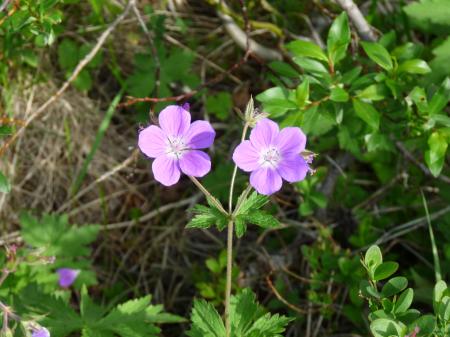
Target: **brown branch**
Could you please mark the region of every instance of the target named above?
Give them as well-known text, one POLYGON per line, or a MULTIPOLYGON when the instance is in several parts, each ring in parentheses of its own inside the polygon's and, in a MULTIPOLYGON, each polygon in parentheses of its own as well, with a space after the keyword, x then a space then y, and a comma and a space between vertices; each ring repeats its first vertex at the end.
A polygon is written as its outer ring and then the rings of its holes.
POLYGON ((401 141, 395 141, 396 146, 400 151, 406 159, 407 159, 417 166, 426 176, 438 179, 448 184, 450 184, 450 177, 443 175, 442 174, 437 177, 434 176, 428 168, 408 151, 401 141))

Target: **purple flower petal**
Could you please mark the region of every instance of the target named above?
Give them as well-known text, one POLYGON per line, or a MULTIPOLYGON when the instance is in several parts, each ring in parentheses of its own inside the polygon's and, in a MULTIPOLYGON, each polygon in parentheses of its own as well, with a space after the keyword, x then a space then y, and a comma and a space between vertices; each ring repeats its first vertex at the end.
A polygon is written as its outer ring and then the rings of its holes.
POLYGON ((279 128, 277 124, 270 119, 264 118, 259 121, 251 132, 250 136, 250 140, 254 147, 258 150, 262 148, 266 148, 274 143, 275 139, 279 132, 279 128))
POLYGON ((306 137, 300 128, 294 127, 287 127, 282 129, 278 135, 275 141, 279 150, 283 153, 292 153, 299 154, 305 149, 306 143, 306 137))
POLYGON ((191 116, 189 112, 184 109, 180 106, 174 105, 170 105, 161 111, 159 115, 159 123, 163 131, 168 135, 173 136, 177 136, 185 134, 189 128, 191 120, 191 116))
POLYGON ((297 154, 286 157, 283 157, 278 166, 277 171, 282 178, 287 181, 292 183, 304 180, 309 170, 309 167, 304 158, 297 154))
POLYGON ((33 331, 32 333, 32 337, 50 337, 50 333, 49 330, 44 327, 40 327, 39 329, 33 331))
POLYGON ((156 180, 165 186, 169 186, 173 185, 179 181, 180 177, 180 171, 177 160, 173 158, 163 155, 158 157, 153 161, 152 168, 153 173, 156 180))
POLYGON ((151 158, 155 158, 165 153, 166 141, 166 137, 163 131, 159 127, 152 125, 142 130, 139 134, 138 145, 141 151, 146 155, 151 158))
POLYGON ((258 193, 266 195, 270 195, 280 190, 282 185, 282 180, 280 176, 276 171, 269 168, 261 168, 252 172, 250 176, 250 184, 255 188, 258 193))
POLYGON ((233 160, 238 167, 244 171, 249 172, 257 169, 259 166, 258 159, 259 161, 259 154, 250 141, 246 140, 239 144, 234 151, 233 156, 233 160))
POLYGON ((179 160, 180 167, 183 173, 190 176, 198 177, 202 177, 206 175, 211 169, 211 163, 210 158, 205 152, 193 150, 186 153, 182 156, 179 160))
POLYGON ((71 286, 74 282, 78 276, 80 272, 80 270, 73 269, 69 268, 61 268, 57 270, 57 272, 59 276, 59 285, 64 288, 67 288, 71 286))
POLYGON ((215 132, 210 123, 206 121, 196 121, 191 124, 185 136, 186 141, 191 149, 200 149, 207 148, 211 146, 214 140, 215 136, 215 132))

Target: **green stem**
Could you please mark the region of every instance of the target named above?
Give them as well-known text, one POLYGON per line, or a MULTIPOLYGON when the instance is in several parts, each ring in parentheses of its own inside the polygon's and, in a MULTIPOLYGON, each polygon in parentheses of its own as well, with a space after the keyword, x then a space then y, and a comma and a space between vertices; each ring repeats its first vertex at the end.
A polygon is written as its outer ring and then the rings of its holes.
MULTIPOLYGON (((233 254, 233 239, 234 223, 232 218, 228 223, 227 244, 227 262, 226 281, 225 304, 225 315, 226 337, 230 337, 231 333, 230 310, 231 291, 232 285, 232 276, 233 254)), ((234 188, 237 172, 237 165, 235 165, 232 175, 230 186, 229 199, 228 210, 228 214, 233 215, 233 196, 234 188)), ((245 123, 242 134, 241 139, 241 143, 244 141, 249 127, 249 123, 245 123)))

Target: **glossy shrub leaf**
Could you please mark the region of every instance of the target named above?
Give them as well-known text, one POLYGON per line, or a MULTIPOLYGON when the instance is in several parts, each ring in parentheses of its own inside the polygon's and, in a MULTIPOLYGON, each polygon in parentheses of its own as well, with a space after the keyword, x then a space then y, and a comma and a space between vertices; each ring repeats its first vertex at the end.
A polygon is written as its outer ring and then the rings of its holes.
POLYGON ((360 283, 360 290, 363 296, 369 298, 371 297, 379 299, 380 297, 380 295, 377 290, 373 287, 371 283, 366 280, 362 280, 360 283))
POLYGON ((297 86, 296 91, 296 97, 298 106, 302 108, 303 107, 305 106, 309 99, 309 81, 306 77, 303 82, 297 86))
POLYGON ((429 106, 429 111, 430 115, 438 114, 440 112, 446 107, 450 98, 450 78, 446 78, 441 85, 436 93, 435 93, 430 101, 429 106))
POLYGON ((330 94, 330 100, 334 101, 335 102, 347 102, 349 98, 349 94, 343 89, 339 87, 335 87, 331 89, 330 94))
POLYGON ((399 65, 398 71, 401 73, 404 72, 414 74, 425 74, 431 72, 431 70, 427 63, 423 60, 419 59, 412 59, 414 60, 409 60, 405 61, 399 65))
POLYGON ((378 111, 370 104, 369 104, 357 99, 353 99, 353 106, 357 116, 363 120, 365 122, 375 131, 379 129, 380 117, 380 115, 378 111))
POLYGON ((327 62, 328 62, 328 58, 321 48, 317 45, 311 42, 302 40, 296 40, 286 45, 286 48, 295 56, 300 56, 313 58, 327 62))
POLYGON ((428 336, 434 332, 436 328, 436 318, 432 315, 425 315, 421 317, 414 323, 419 327, 420 330, 418 336, 428 336))
POLYGON ((411 305, 414 297, 414 292, 412 288, 408 288, 399 296, 395 304, 395 313, 402 313, 407 311, 411 305))
POLYGON ((328 74, 328 70, 327 69, 321 62, 311 59, 303 57, 295 57, 294 60, 297 64, 307 72, 318 75, 327 74, 328 74))
POLYGON ((386 86, 382 84, 372 84, 367 87, 359 92, 357 96, 359 98, 364 100, 377 101, 385 99, 388 94, 388 90, 386 86))
POLYGON ((433 291, 433 306, 436 313, 438 308, 440 302, 444 295, 447 291, 447 285, 445 281, 441 280, 436 283, 434 288, 433 291))
POLYGON ((425 154, 425 160, 430 171, 435 177, 439 176, 442 170, 444 164, 446 151, 448 146, 447 140, 445 136, 440 133, 436 131, 432 133, 428 139, 429 150, 425 154))
POLYGON ((388 71, 393 70, 393 64, 392 59, 388 51, 381 44, 373 42, 361 42, 362 47, 371 60, 372 60, 384 69, 388 71))
POLYGON ((381 291, 382 298, 383 297, 390 297, 402 291, 407 287, 408 283, 407 279, 404 277, 399 276, 391 279, 386 282, 381 291))
POLYGON ((402 323, 386 318, 381 318, 373 321, 370 325, 370 329, 374 337, 381 337, 404 336, 406 328, 402 323))
POLYGON ((396 272, 399 266, 400 265, 396 262, 388 261, 390 262, 384 262, 375 269, 374 276, 374 280, 377 281, 383 280, 389 277, 396 272))
POLYGON ((3 193, 9 193, 11 190, 11 186, 8 179, 7 178, 0 170, 0 192, 3 193))
POLYGON ((365 255, 364 262, 368 268, 375 270, 381 264, 383 260, 381 251, 379 247, 375 245, 373 245, 366 251, 365 255))
POLYGON ((327 39, 327 47, 328 57, 332 64, 336 64, 345 57, 348 46, 351 40, 351 35, 349 26, 347 13, 344 10, 334 21, 329 31, 327 39))

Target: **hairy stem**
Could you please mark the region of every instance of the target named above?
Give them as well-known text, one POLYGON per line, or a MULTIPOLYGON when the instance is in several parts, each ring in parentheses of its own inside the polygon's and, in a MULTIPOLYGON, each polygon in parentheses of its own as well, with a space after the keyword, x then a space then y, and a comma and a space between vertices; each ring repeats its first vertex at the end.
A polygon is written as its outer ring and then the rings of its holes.
POLYGON ((230 337, 231 332, 230 309, 231 292, 232 284, 232 271, 233 255, 232 257, 233 251, 233 238, 234 224, 232 220, 228 223, 227 244, 227 259, 226 282, 225 306, 225 308, 226 337, 230 337))
MULTIPOLYGON (((226 337, 230 337, 231 332, 230 311, 230 305, 232 282, 232 275, 233 253, 233 239, 234 223, 232 218, 228 223, 227 244, 227 260, 226 281, 225 304, 225 315, 226 337)), ((237 165, 235 165, 232 176, 230 186, 229 199, 228 210, 228 214, 233 215, 233 196, 235 181, 237 173, 237 165)), ((241 139, 241 143, 244 141, 249 127, 249 123, 245 123, 242 134, 241 139)))
POLYGON ((191 179, 191 180, 201 192, 205 195, 208 200, 209 201, 213 203, 222 213, 228 216, 228 212, 224 209, 222 205, 199 181, 195 177, 191 176, 188 177, 191 179))

